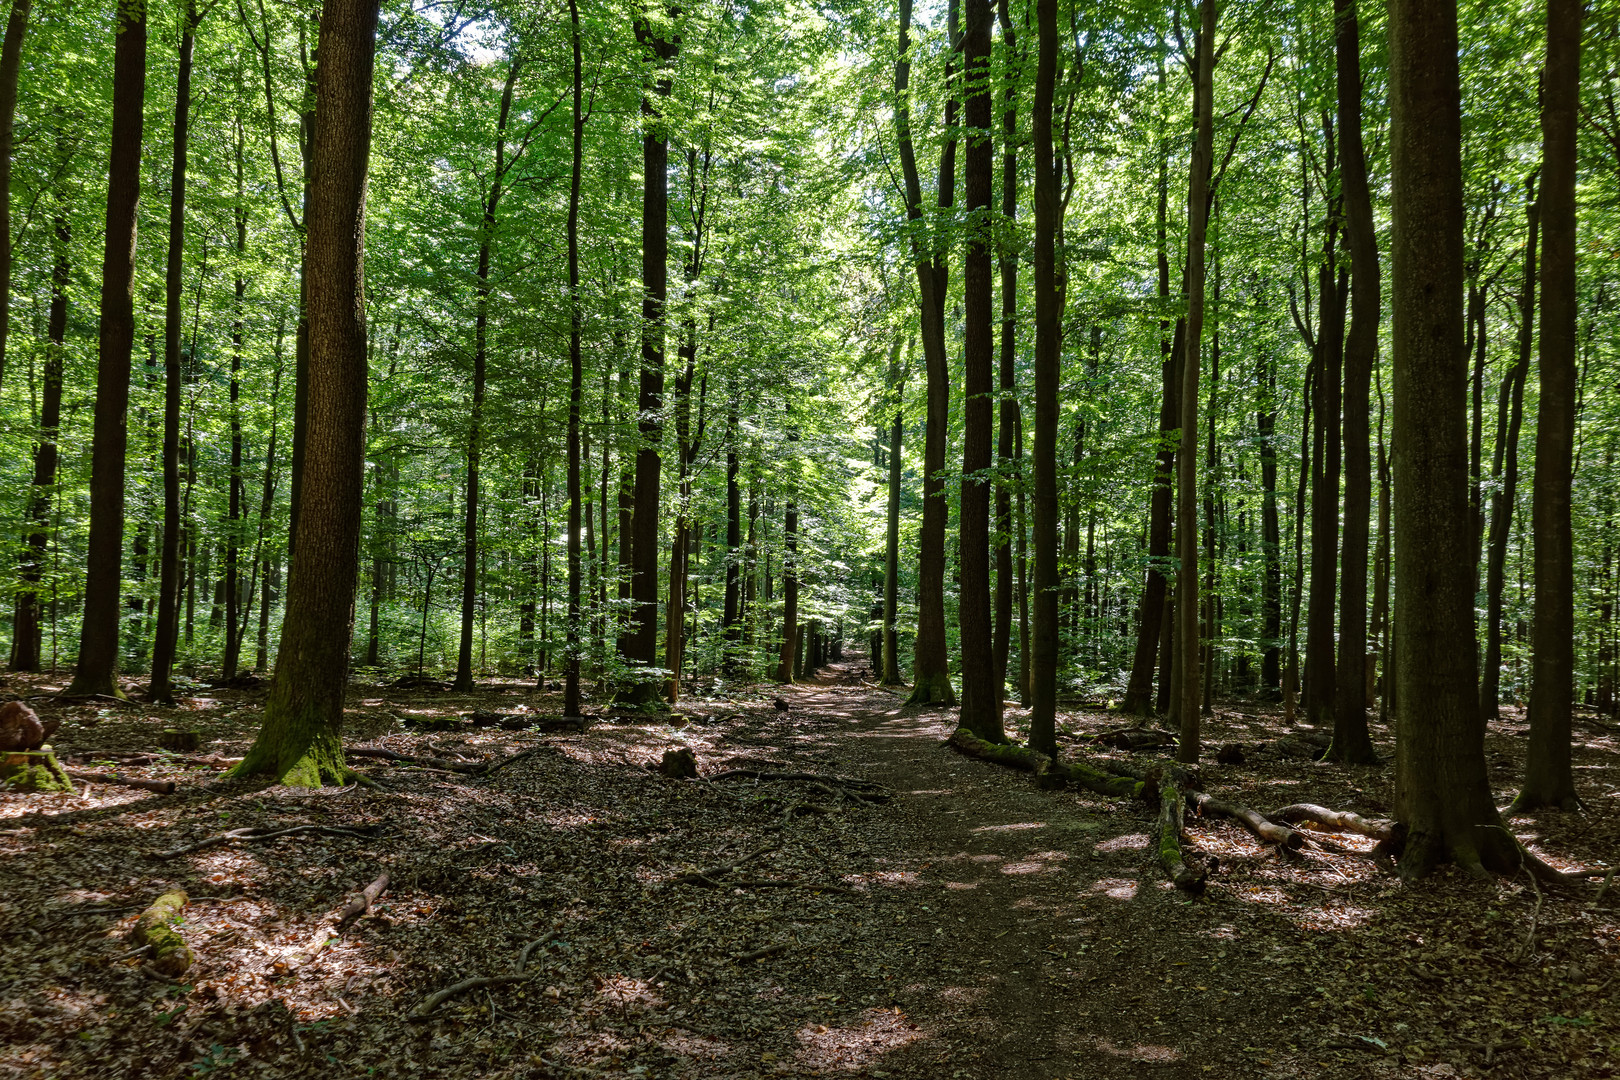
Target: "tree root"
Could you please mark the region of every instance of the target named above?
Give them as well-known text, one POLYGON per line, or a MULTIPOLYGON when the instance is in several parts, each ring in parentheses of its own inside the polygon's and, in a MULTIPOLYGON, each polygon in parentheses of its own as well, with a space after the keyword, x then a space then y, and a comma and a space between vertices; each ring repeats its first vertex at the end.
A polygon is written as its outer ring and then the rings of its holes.
POLYGON ((431 995, 406 1017, 409 1022, 427 1020, 439 1006, 450 999, 472 990, 530 980, 535 976, 524 972, 529 957, 533 950, 546 944, 558 937, 559 931, 554 930, 525 945, 515 959, 513 973, 465 979, 431 995))
POLYGON ((752 769, 732 769, 704 778, 712 782, 730 779, 753 779, 764 781, 804 782, 819 786, 830 794, 841 795, 851 800, 878 803, 887 802, 890 797, 889 790, 882 784, 858 778, 799 772, 781 772, 752 769))
POLYGON ((764 855, 780 850, 782 844, 778 843, 755 851, 730 862, 717 865, 703 870, 680 875, 670 881, 670 885, 687 884, 699 884, 711 886, 719 886, 724 884, 719 879, 751 861, 764 855))
POLYGON ((258 827, 240 828, 206 838, 201 841, 152 855, 157 859, 167 859, 193 853, 238 840, 252 842, 269 840, 292 835, 313 834, 356 837, 366 839, 375 839, 383 835, 383 827, 379 826, 364 830, 322 825, 301 825, 277 830, 268 830, 258 827))
POLYGON ((64 770, 67 776, 88 783, 94 783, 132 787, 165 795, 174 794, 177 786, 173 780, 152 780, 120 776, 116 773, 90 772, 75 770, 64 770))

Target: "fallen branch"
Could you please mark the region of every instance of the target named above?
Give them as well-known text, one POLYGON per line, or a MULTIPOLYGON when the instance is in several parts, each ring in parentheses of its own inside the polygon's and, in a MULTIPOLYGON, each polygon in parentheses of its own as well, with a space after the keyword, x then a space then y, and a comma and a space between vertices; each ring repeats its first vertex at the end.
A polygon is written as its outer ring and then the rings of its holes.
POLYGON ((461 994, 478 989, 528 980, 534 976, 524 973, 523 969, 532 950, 553 940, 558 934, 553 931, 525 945, 514 962, 514 971, 509 974, 470 978, 454 984, 429 996, 406 1019, 413 1022, 427 1019, 443 1003, 461 994))
POLYGON ((155 972, 171 977, 183 974, 193 964, 192 950, 170 923, 179 918, 188 901, 185 890, 174 890, 159 897, 140 914, 129 938, 139 946, 150 949, 150 963, 155 972))
POLYGON ((703 884, 714 886, 721 884, 718 879, 757 858, 780 849, 781 845, 777 844, 751 852, 738 859, 699 871, 681 875, 671 880, 670 884, 703 884))
POLYGON ((405 755, 383 748, 345 748, 345 756, 366 759, 379 759, 399 764, 425 766, 456 773, 477 775, 483 773, 487 768, 484 764, 455 762, 440 758, 405 755))
POLYGON ((1284 825, 1277 824, 1248 807, 1223 801, 1201 792, 1190 792, 1187 797, 1202 817, 1217 816, 1237 821, 1262 842, 1277 845, 1288 850, 1298 850, 1305 845, 1305 837, 1284 825))
POLYGON ((1056 762, 1039 752, 1016 744, 995 744, 979 738, 966 728, 958 728, 947 742, 949 746, 967 755, 1033 773, 1040 779, 1053 776, 1096 793, 1116 797, 1135 797, 1151 800, 1157 793, 1156 781, 1151 776, 1139 779, 1125 776, 1112 776, 1100 769, 1076 761, 1056 762))
POLYGON ((1183 814, 1183 795, 1172 777, 1166 775, 1161 790, 1161 803, 1159 849, 1160 858, 1175 888, 1196 896, 1202 894, 1206 883, 1206 875, 1202 868, 1187 863, 1183 856, 1181 841, 1183 814))
POLYGON ((171 780, 152 780, 120 776, 114 773, 97 772, 93 773, 76 770, 64 770, 69 777, 85 782, 132 787, 166 795, 174 793, 177 785, 171 780))
POLYGON ((887 788, 882 784, 862 779, 801 772, 782 772, 752 769, 732 769, 705 778, 712 782, 730 779, 755 779, 763 781, 790 781, 835 786, 854 799, 877 802, 886 801, 889 797, 887 788))
POLYGON ((1366 819, 1352 812, 1336 811, 1313 804, 1292 804, 1276 811, 1268 817, 1290 824, 1309 823, 1328 831, 1364 835, 1381 841, 1390 838, 1392 823, 1387 821, 1377 821, 1366 819))
POLYGON ((388 887, 390 882, 390 875, 385 871, 362 891, 358 896, 338 912, 334 924, 334 930, 340 933, 353 921, 366 913, 388 887))
POLYGON ((792 946, 788 943, 781 943, 742 954, 736 957, 736 963, 747 963, 762 959, 785 952, 792 946))
POLYGON ((253 842, 263 841, 294 835, 312 834, 355 837, 365 839, 375 839, 383 834, 381 825, 367 830, 319 825, 301 825, 277 830, 265 830, 259 827, 253 827, 231 830, 188 845, 155 854, 153 858, 166 859, 193 853, 238 840, 253 842))

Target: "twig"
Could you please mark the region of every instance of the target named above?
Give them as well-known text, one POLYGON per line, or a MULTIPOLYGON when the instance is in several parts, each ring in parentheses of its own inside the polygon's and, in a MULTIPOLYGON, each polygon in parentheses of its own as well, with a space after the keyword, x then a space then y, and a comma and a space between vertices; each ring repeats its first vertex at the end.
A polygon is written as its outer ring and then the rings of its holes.
POLYGON ((788 943, 781 943, 739 955, 735 958, 737 963, 748 963, 787 951, 792 946, 788 943))
POLYGON ((388 887, 390 879, 389 873, 385 871, 365 888, 357 897, 338 912, 334 925, 334 931, 340 933, 351 922, 366 913, 388 887))
POLYGON ((409 1021, 414 1022, 427 1019, 445 1001, 473 990, 531 980, 534 974, 525 974, 523 970, 532 951, 556 938, 559 932, 551 931, 523 947, 516 960, 512 974, 469 978, 454 984, 431 995, 405 1018, 409 1021))
POLYGON ((1536 895, 1536 902, 1532 915, 1531 926, 1524 942, 1510 962, 1516 964, 1522 963, 1528 956, 1538 928, 1539 918, 1545 899, 1545 895, 1542 891, 1533 872, 1527 872, 1527 876, 1536 895))
POLYGON ((333 826, 315 825, 302 825, 268 832, 256 827, 231 830, 188 845, 155 854, 154 858, 167 859, 204 850, 236 840, 249 841, 264 841, 292 835, 313 834, 356 837, 366 839, 375 839, 382 835, 381 829, 366 831, 333 826))
POLYGON ((113 773, 95 772, 87 772, 69 769, 64 772, 71 778, 89 783, 94 783, 132 787, 166 795, 175 793, 177 784, 171 780, 150 780, 141 778, 125 777, 113 773))
POLYGON ((526 944, 520 952, 514 966, 513 975, 522 975, 531 952, 536 948, 547 944, 553 940, 559 935, 560 931, 552 930, 543 935, 539 938, 526 944))
POLYGON ((720 883, 716 880, 759 857, 780 850, 782 844, 778 843, 758 850, 733 861, 691 873, 681 875, 671 880, 670 884, 705 884, 714 885, 720 883))
POLYGON ((1611 867, 1608 871, 1594 898, 1588 906, 1592 909, 1596 909, 1600 904, 1615 876, 1616 868, 1611 867))

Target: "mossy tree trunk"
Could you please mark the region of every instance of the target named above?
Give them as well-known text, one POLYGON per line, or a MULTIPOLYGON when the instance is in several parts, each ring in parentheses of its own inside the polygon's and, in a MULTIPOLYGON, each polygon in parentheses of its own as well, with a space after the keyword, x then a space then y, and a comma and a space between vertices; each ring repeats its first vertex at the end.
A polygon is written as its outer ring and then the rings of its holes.
POLYGON ((314 787, 345 782, 354 774, 344 766, 340 733, 352 627, 362 501, 367 385, 367 361, 363 293, 364 215, 371 121, 371 94, 378 0, 329 0, 323 11, 317 77, 318 99, 306 252, 309 281, 310 365, 309 420, 298 532, 278 658, 260 734, 235 773, 272 776, 288 786, 314 787))

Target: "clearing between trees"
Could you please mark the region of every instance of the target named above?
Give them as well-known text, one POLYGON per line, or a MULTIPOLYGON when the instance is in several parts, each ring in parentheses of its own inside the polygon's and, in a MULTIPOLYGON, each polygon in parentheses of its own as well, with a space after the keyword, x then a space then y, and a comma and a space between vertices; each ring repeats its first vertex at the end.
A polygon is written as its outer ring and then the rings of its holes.
MULTIPOLYGON (((1620 942, 1615 890, 1594 884, 1539 886, 1527 876, 1487 883, 1453 870, 1404 886, 1363 836, 1314 832, 1298 853, 1262 844, 1235 822, 1188 814, 1183 844, 1209 875, 1198 899, 1174 888, 1159 860, 1159 804, 1039 786, 1025 775, 951 751, 955 710, 905 707, 853 659, 798 687, 696 685, 667 719, 598 714, 584 731, 555 723, 557 697, 514 682, 464 694, 429 688, 353 687, 345 717, 350 763, 376 785, 305 793, 217 776, 253 739, 263 688, 206 691, 175 710, 31 697, 43 717, 63 720, 55 748, 70 772, 97 775, 74 794, 1 795, 0 1077, 343 1075, 527 1077, 692 1077, 856 1076, 881 1078, 1611 1076, 1620 1015, 1612 993, 1620 942), (685 749, 700 777, 669 779, 656 770, 665 751, 685 749), (195 751, 154 751, 162 732, 195 729, 195 751), (175 783, 173 795, 109 782, 175 783)), ((1242 745, 1243 763, 1201 765, 1206 790, 1263 812, 1307 802, 1381 819, 1390 805, 1391 766, 1341 767, 1290 756, 1275 709, 1241 702, 1205 719, 1209 741, 1242 745)), ((1508 819, 1526 848, 1562 868, 1613 863, 1620 762, 1615 730, 1587 719, 1574 751, 1591 803, 1582 817, 1553 812, 1508 819)), ((1117 764, 1133 757, 1094 738, 1119 726, 1101 707, 1071 703, 1060 727, 1063 756, 1117 764)), ((1489 732, 1488 752, 1505 802, 1522 753, 1523 716, 1507 713, 1489 732)), ((56 682, 12 680, 11 692, 47 696, 56 682)), ((1375 725, 1374 742, 1387 761, 1393 732, 1375 725)))

